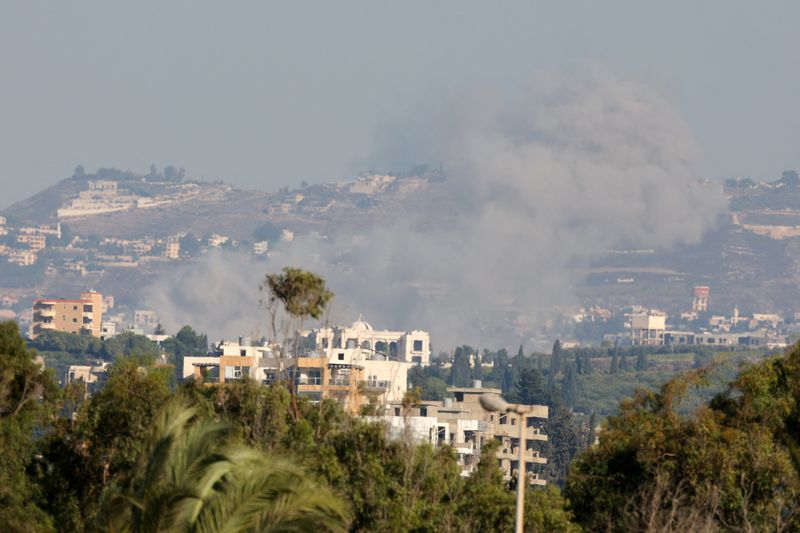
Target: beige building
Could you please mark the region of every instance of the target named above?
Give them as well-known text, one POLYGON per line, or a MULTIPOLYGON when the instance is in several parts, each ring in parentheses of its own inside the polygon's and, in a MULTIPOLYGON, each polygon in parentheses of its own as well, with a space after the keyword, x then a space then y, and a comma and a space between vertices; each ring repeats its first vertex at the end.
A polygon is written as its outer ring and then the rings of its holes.
POLYGON ((265 384, 271 384, 280 378, 281 368, 284 368, 283 378, 293 382, 298 394, 316 402, 328 397, 338 400, 349 413, 357 414, 363 406, 370 404, 383 407, 392 402, 400 402, 407 391, 408 371, 415 363, 389 360, 371 351, 359 349, 337 349, 329 355, 316 353, 284 360, 282 365, 269 345, 253 345, 248 337, 241 337, 238 342, 220 342, 215 348, 213 357, 184 357, 183 379, 191 377, 206 383, 223 383, 227 381, 251 378, 265 384))
POLYGON ((165 243, 164 257, 167 259, 176 260, 180 258, 180 240, 170 239, 165 243))
POLYGON ((638 345, 659 346, 664 344, 664 335, 666 327, 666 315, 659 313, 648 313, 644 314, 633 315, 630 317, 631 341, 633 345, 638 345))
POLYGON ((36 263, 38 258, 37 253, 32 250, 24 250, 8 249, 6 252, 8 262, 22 266, 30 266, 36 263))
POLYGON ((102 312, 102 295, 94 291, 81 292, 80 299, 71 300, 61 299, 40 299, 34 300, 33 309, 33 319, 30 334, 32 339, 45 331, 59 331, 78 334, 87 333, 97 337, 101 336, 102 312))
POLYGON ((17 242, 28 245, 32 251, 36 252, 40 251, 46 247, 46 236, 42 234, 34 233, 28 234, 21 234, 17 235, 17 242))
MULTIPOLYGON (((419 442, 427 442, 435 446, 450 445, 455 452, 463 475, 469 475, 477 466, 483 446, 490 441, 498 441, 496 456, 498 464, 506 479, 513 477, 518 470, 520 449, 519 426, 520 420, 518 415, 488 412, 480 404, 479 399, 482 394, 500 394, 500 389, 482 388, 478 381, 473 388, 448 388, 453 397, 437 402, 421 402, 410 409, 398 404, 390 405, 386 415, 373 418, 387 423, 390 434, 396 437, 407 437, 419 442)), ((532 405, 525 419, 524 453, 528 483, 545 486, 546 482, 537 472, 548 460, 538 451, 539 443, 549 440, 542 430, 542 421, 548 419, 549 411, 547 406, 532 405)))

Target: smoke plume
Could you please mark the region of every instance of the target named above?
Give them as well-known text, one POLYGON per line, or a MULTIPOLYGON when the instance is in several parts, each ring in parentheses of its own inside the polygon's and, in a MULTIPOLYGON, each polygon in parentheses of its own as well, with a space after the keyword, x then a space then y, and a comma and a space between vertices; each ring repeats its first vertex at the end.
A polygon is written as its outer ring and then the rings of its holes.
MULTIPOLYGON (((451 348, 456 342, 484 346, 505 346, 532 339, 556 306, 574 305, 575 267, 584 264, 604 250, 617 246, 660 248, 699 241, 725 205, 719 189, 701 186, 696 175, 700 155, 689 128, 669 103, 645 86, 595 71, 585 74, 539 76, 515 96, 484 89, 459 96, 448 107, 429 144, 444 169, 451 212, 432 217, 412 212, 406 220, 346 234, 332 235, 326 242, 298 240, 267 267, 271 271, 292 263, 324 275, 337 296, 331 320, 345 322, 362 313, 378 328, 431 330, 436 348, 451 348)), ((184 296, 194 279, 201 285, 217 286, 208 277, 220 276, 234 285, 236 299, 250 296, 249 309, 257 299, 257 286, 263 270, 244 283, 241 265, 229 266, 239 277, 220 274, 220 262, 237 263, 243 259, 210 256, 194 274, 185 276, 160 305, 170 306, 173 312, 185 311, 178 302, 190 303, 192 309, 203 309, 200 298, 209 296, 209 290, 199 291, 196 300, 184 296)), ((236 305, 210 304, 214 323, 225 324, 228 317, 237 317, 236 305)), ((215 298, 231 297, 231 290, 213 290, 215 298)))

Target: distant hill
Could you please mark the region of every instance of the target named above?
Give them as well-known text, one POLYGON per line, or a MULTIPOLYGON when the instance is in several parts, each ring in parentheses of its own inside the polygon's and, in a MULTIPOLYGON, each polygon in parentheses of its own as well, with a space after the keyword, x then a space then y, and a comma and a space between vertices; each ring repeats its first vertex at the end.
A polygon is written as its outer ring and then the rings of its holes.
MULTIPOLYGON (((292 190, 285 189, 272 193, 242 190, 223 183, 203 183, 187 180, 182 171, 174 169, 140 175, 114 169, 101 169, 93 174, 78 173, 0 212, 15 226, 53 225, 57 220, 81 237, 128 239, 162 239, 186 232, 201 238, 217 233, 246 245, 260 239, 264 228, 328 235, 400 220, 416 220, 431 227, 447 224, 460 207, 444 185, 441 173, 424 169, 406 174, 389 175, 366 173, 349 182, 311 185, 292 190), (91 181, 115 182, 116 193, 87 199, 91 181), (119 209, 95 214, 91 210, 98 206, 119 209), (69 216, 57 217, 58 210, 67 207, 69 216)), ((643 254, 610 252, 580 267, 586 281, 574 289, 583 301, 621 307, 638 302, 674 313, 687 309, 692 284, 712 286, 712 308, 728 313, 737 304, 743 312, 761 311, 800 312, 800 179, 790 170, 779 179, 771 182, 735 179, 724 182, 731 209, 721 224, 698 244, 643 254)), ((57 279, 60 284, 69 278, 77 287, 91 281, 101 287, 112 282, 124 285, 113 289, 120 294, 134 294, 142 279, 173 266, 169 263, 151 262, 134 274, 132 270, 109 269, 102 275, 89 273, 86 278, 66 273, 57 279)))

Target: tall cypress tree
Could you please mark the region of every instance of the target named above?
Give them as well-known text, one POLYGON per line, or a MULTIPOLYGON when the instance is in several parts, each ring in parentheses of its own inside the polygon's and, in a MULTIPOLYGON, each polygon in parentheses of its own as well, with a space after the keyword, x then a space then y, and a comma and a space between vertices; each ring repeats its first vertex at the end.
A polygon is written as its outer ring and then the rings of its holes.
POLYGON ((637 358, 636 362, 635 367, 637 371, 644 371, 648 369, 649 364, 647 352, 643 349, 640 349, 639 353, 637 354, 637 358))
POLYGON ((557 339, 553 346, 550 363, 550 379, 554 380, 556 375, 561 371, 562 361, 563 356, 561 346, 560 339, 557 339))
POLYGON ((582 373, 586 375, 592 374, 593 370, 590 356, 587 350, 583 355, 582 360, 582 373))
POLYGON ((577 397, 577 380, 575 366, 569 365, 566 370, 564 379, 562 382, 562 390, 564 401, 570 408, 574 408, 577 397))
POLYGON ((587 445, 590 446, 594 445, 596 440, 596 412, 592 411, 589 422, 589 431, 587 441, 587 445))
POLYGON ((612 356, 611 360, 610 371, 611 374, 616 374, 619 370, 619 357, 616 349, 615 348, 612 352, 612 356))

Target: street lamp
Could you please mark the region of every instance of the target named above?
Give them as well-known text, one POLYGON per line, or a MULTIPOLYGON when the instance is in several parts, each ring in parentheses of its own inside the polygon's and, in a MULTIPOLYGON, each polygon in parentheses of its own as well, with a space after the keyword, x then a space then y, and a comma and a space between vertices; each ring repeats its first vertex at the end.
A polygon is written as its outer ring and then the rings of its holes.
POLYGON ((479 399, 482 407, 486 410, 491 412, 516 413, 519 417, 519 456, 516 509, 515 533, 523 533, 524 511, 524 502, 525 486, 527 482, 525 470, 526 434, 525 436, 526 423, 525 414, 529 413, 530 409, 526 406, 521 404, 511 404, 507 402, 498 395, 489 393, 483 393, 479 399))

